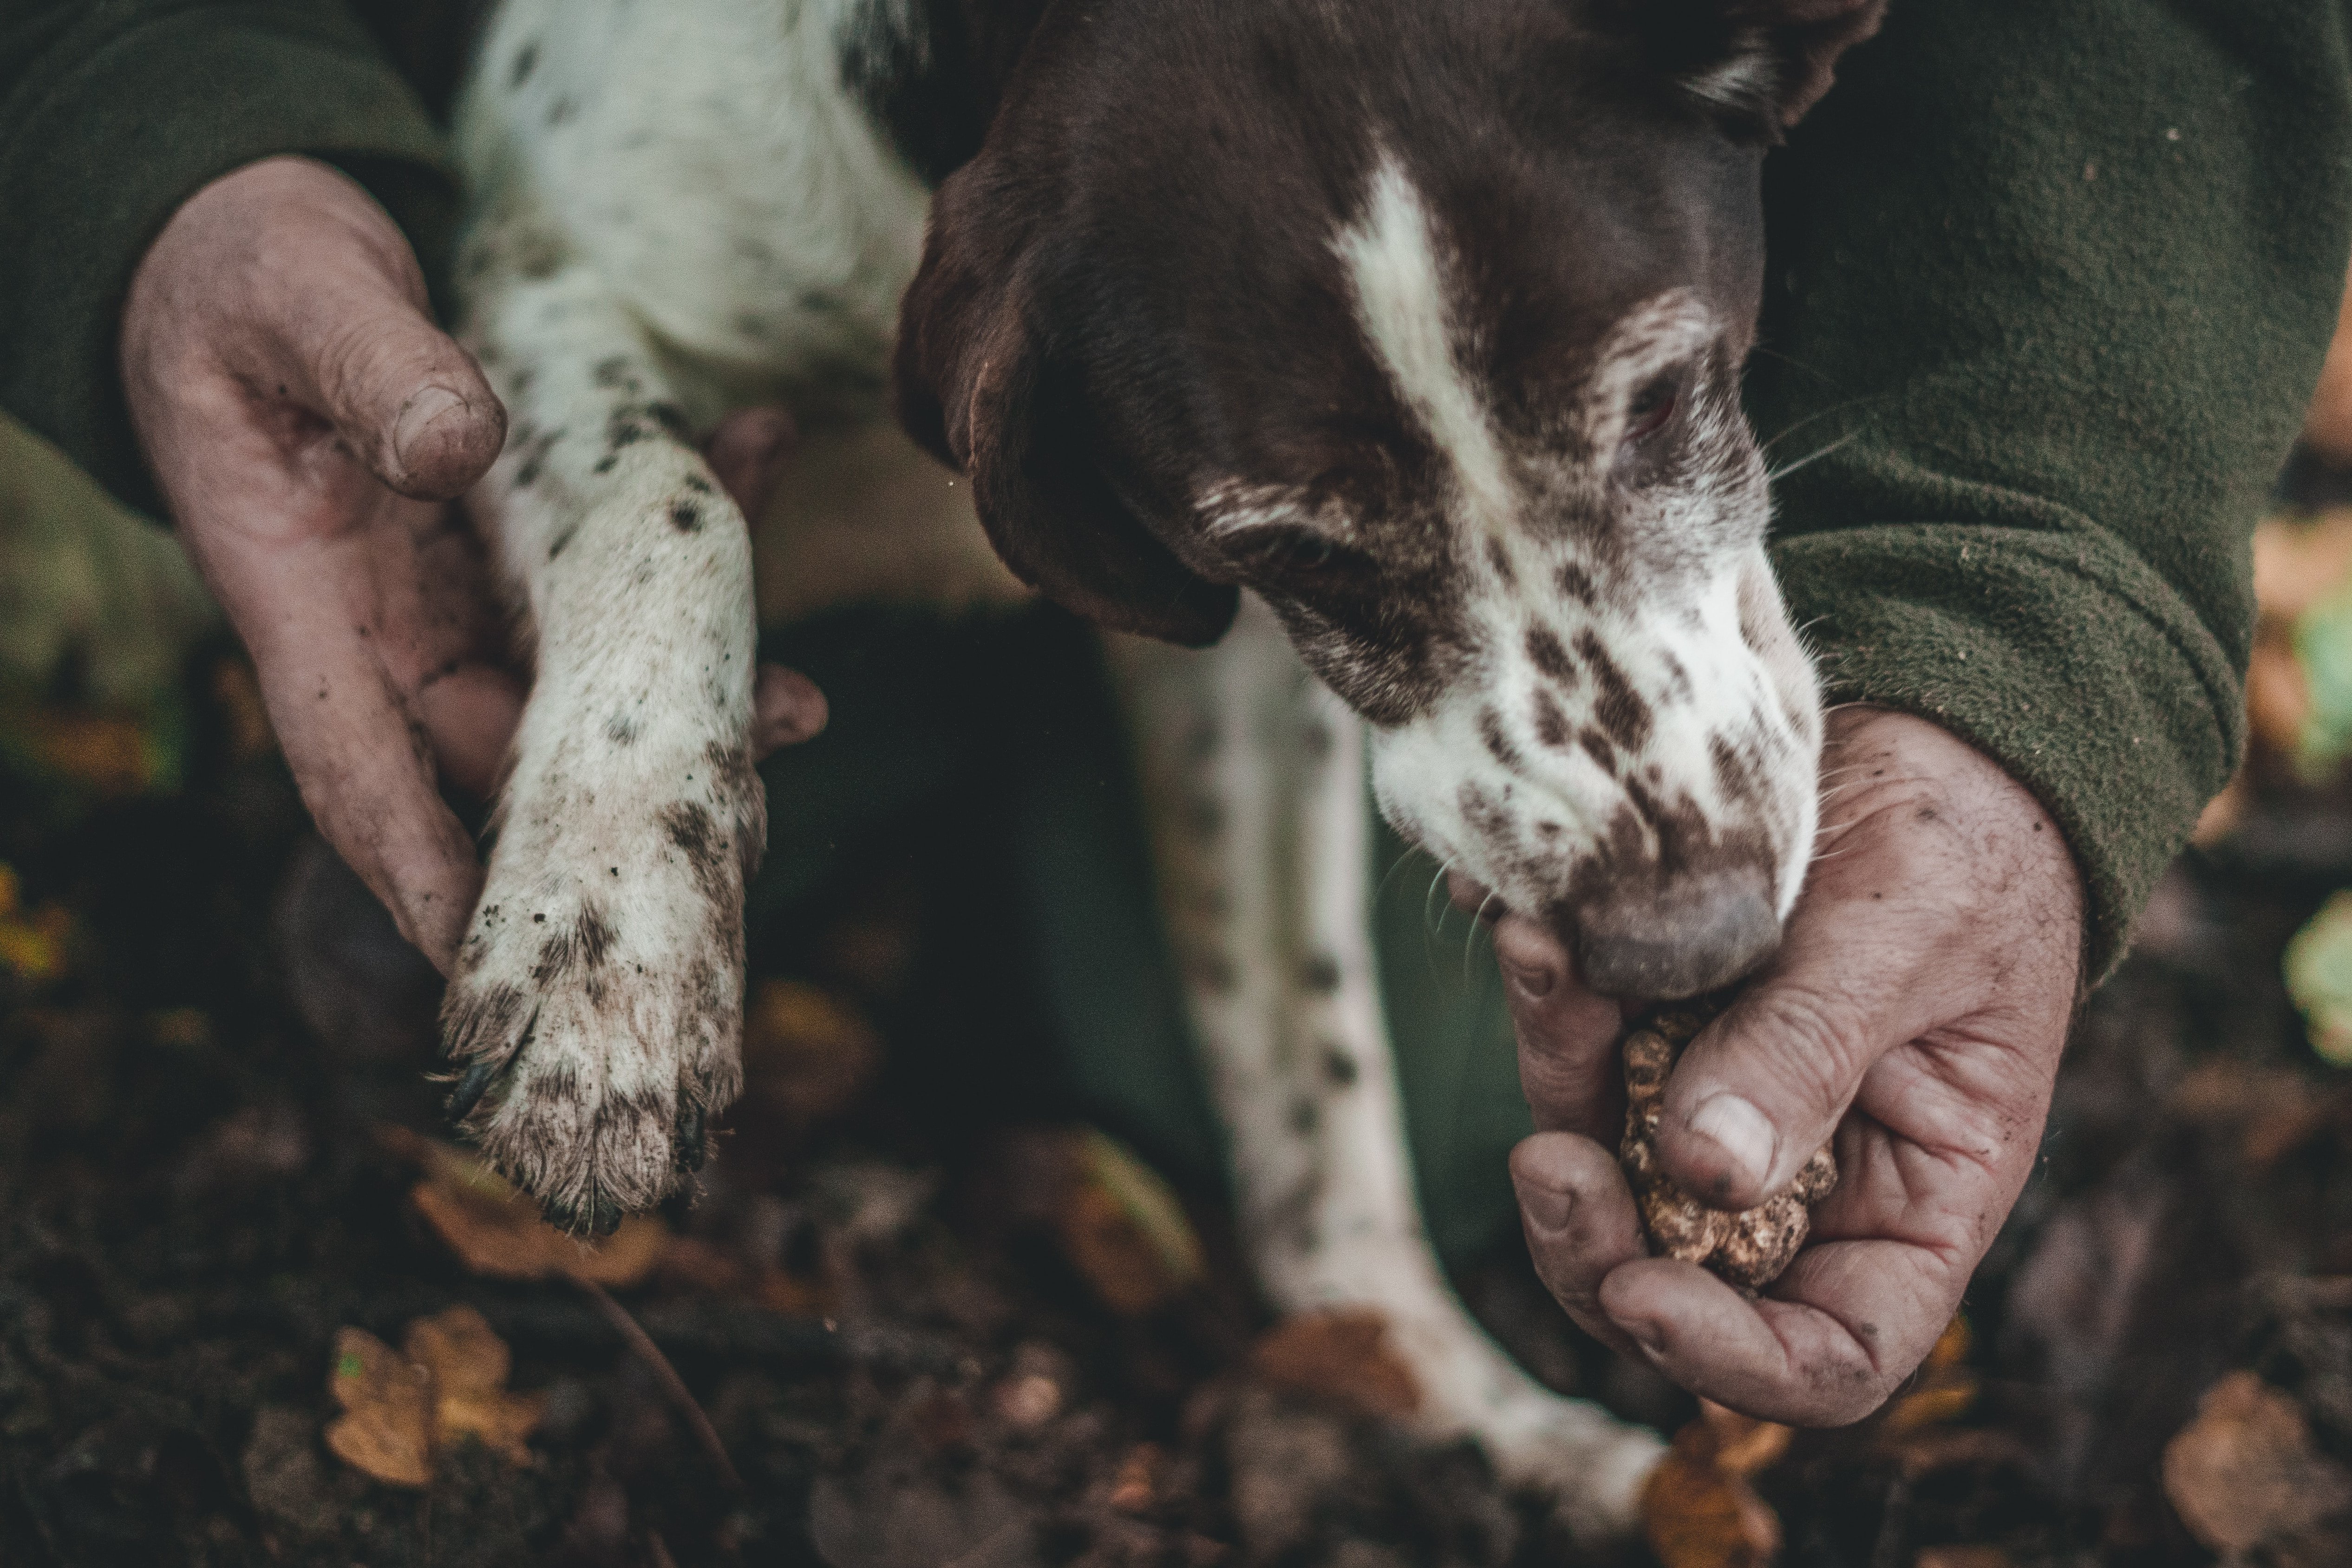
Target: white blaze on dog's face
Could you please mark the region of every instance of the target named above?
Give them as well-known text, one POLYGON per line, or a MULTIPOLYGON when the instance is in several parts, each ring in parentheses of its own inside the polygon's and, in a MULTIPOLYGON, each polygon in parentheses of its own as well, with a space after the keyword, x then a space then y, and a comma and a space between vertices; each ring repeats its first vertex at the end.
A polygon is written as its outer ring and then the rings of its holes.
POLYGON ((898 341, 900 411, 915 435, 965 470, 999 554, 1062 605, 1112 626, 1198 645, 1222 633, 1241 588, 1267 600, 1312 668, 1372 726, 1377 792, 1399 829, 1573 944, 1589 984, 1613 994, 1674 997, 1737 980, 1772 951, 1811 853, 1820 726, 1818 693, 1766 563, 1767 475, 1738 405, 1738 371, 1755 337, 1765 260, 1760 170, 1766 146, 1824 87, 1838 52, 1875 26, 1882 0, 1104 0, 1051 12, 1009 79, 980 153, 942 184, 898 341))
POLYGON ((1472 368, 1486 356, 1464 336, 1460 270, 1403 166, 1381 157, 1359 216, 1334 238, 1367 342, 1442 470, 1433 514, 1365 519, 1331 495, 1235 479, 1210 485, 1195 501, 1211 535, 1280 611, 1310 665, 1372 721, 1375 786, 1397 827, 1513 908, 1557 922, 1572 937, 1592 984, 1633 994, 1681 994, 1735 979, 1769 951, 1801 884, 1815 826, 1820 706, 1811 670, 1785 619, 1762 545, 1769 510, 1764 464, 1738 404, 1737 352, 1696 290, 1675 289, 1641 300, 1606 328, 1590 362, 1539 419, 1506 428, 1472 368), (1351 575, 1424 584, 1423 604, 1368 607, 1351 575))

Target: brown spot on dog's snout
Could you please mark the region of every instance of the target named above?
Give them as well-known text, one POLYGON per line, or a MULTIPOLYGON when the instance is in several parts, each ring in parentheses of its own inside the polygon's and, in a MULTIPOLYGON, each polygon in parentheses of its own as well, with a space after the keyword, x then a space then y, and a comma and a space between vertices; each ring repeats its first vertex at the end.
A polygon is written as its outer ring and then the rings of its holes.
POLYGON ((1615 743, 1630 751, 1639 752, 1648 742, 1654 720, 1650 705, 1633 687, 1597 634, 1589 629, 1579 634, 1575 650, 1593 674, 1599 693, 1594 711, 1603 730, 1615 743))
POLYGON ((1759 867, 1720 869, 1680 879, 1662 888, 1650 878, 1616 881, 1582 899, 1564 915, 1564 931, 1587 986, 1605 995, 1657 1000, 1682 999, 1728 985, 1748 974, 1776 952, 1781 936, 1769 874, 1759 867))
POLYGON ((1579 673, 1575 663, 1557 635, 1547 627, 1538 626, 1530 629, 1526 639, 1526 647, 1529 658, 1538 671, 1568 691, 1575 690, 1579 683, 1579 673))

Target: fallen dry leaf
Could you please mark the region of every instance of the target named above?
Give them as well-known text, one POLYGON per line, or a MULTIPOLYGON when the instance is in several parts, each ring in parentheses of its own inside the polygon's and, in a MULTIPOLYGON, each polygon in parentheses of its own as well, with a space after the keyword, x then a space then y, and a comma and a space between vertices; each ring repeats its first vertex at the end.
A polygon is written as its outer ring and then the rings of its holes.
POLYGON ((2224 1377, 2203 1395, 2197 1415, 2165 1448, 2162 1468, 2166 1497, 2194 1536, 2211 1550, 2232 1555, 2301 1534, 2328 1517, 2352 1508, 2352 1473, 2314 1450, 2305 1414, 2292 1398, 2242 1370, 2224 1377))
POLYGON ((1165 1464, 1165 1454, 1157 1445, 1147 1442, 1137 1445, 1125 1456, 1112 1481, 1107 1502, 1111 1510, 1131 1515, 1148 1514, 1157 1503, 1159 1477, 1165 1464))
POLYGON ((540 1423, 543 1396, 509 1393, 505 1385, 511 1370, 511 1352, 474 1308, 461 1304, 409 1324, 399 1352, 362 1329, 347 1327, 337 1332, 329 1390, 344 1412, 326 1431, 327 1447, 346 1463, 384 1484, 420 1489, 430 1483, 435 1457, 443 1447, 470 1436, 516 1466, 532 1462, 525 1440, 540 1423))
POLYGON ((1099 1131, 1087 1128, 1068 1135, 1062 1155, 1066 1166, 1053 1219, 1065 1255, 1110 1310, 1129 1318, 1149 1315, 1193 1287, 1206 1273, 1198 1238, 1178 1199, 1156 1173, 1122 1145, 1099 1131))
POLYGON ((716 1244, 698 1237, 674 1237, 666 1244, 657 1268, 664 1283, 753 1300, 764 1309, 785 1316, 821 1317, 831 1315, 835 1305, 830 1290, 772 1267, 754 1268, 716 1244))
POLYGON ((2308 519, 2268 518, 2256 526, 2252 544, 2254 588, 2260 614, 2266 621, 2289 622, 2315 606, 2352 573, 2352 510, 2336 509, 2308 519))
POLYGON ((1933 1426, 1890 1440, 1882 1440, 1878 1449, 1906 1478, 1915 1481, 1945 1470, 1967 1468, 2022 1469, 2031 1464, 2032 1453, 2020 1437, 2009 1432, 1987 1428, 1933 1426))
POLYGON ((329 1383, 331 1394, 344 1412, 324 1434, 329 1449, 346 1463, 384 1484, 421 1489, 429 1484, 432 1472, 433 1430, 431 1373, 363 1330, 347 1327, 337 1331, 329 1383))
POLYGON ((1922 1549, 1915 1560, 1914 1568, 2011 1568, 2011 1560, 2007 1552, 2000 1547, 1979 1545, 1954 1545, 1922 1549))
POLYGON ((37 911, 26 912, 21 908, 19 881, 12 867, 0 862, 0 966, 28 984, 40 984, 58 978, 65 973, 71 936, 71 919, 61 906, 48 903, 37 911))
POLYGON ((861 1012, 832 993, 807 984, 772 979, 761 981, 752 991, 745 1016, 744 1090, 732 1117, 737 1122, 770 1118, 787 1134, 797 1135, 842 1113, 873 1079, 883 1056, 880 1035, 861 1012))
POLYGON ((2257 1171, 2264 1170, 2301 1149, 2346 1115, 2347 1105, 2344 1094, 2314 1082, 2308 1074, 2289 1068, 2262 1069, 2235 1059, 2217 1059, 2200 1064, 2183 1075, 2167 1098, 2168 1108, 2187 1122, 2237 1131, 2242 1156, 2257 1171))
POLYGON ((1979 1381, 1965 1363, 1974 1338, 1964 1317, 1956 1316, 1948 1325, 1927 1356, 1912 1387, 1889 1405, 1879 1425, 1882 1438, 1899 1438, 1931 1426, 1955 1422, 1972 1409, 1979 1393, 1979 1381))
POLYGON ((2291 641, 2283 636, 2265 636, 2258 641, 2250 658, 2246 686, 2247 710, 2252 738, 2258 748, 2276 756, 2293 757, 2299 750, 2312 704, 2309 685, 2291 641))
POLYGON ((658 1218, 631 1215, 611 1235, 593 1243, 575 1238, 544 1222, 537 1205, 466 1152, 401 1129, 379 1129, 380 1142, 421 1166, 425 1176, 410 1192, 411 1205, 470 1271, 486 1278, 529 1281, 564 1277, 623 1289, 641 1283, 660 1265, 674 1238, 658 1218))
POLYGON ((1389 1346, 1389 1324, 1379 1311, 1358 1309, 1301 1314, 1280 1322, 1262 1335, 1251 1351, 1250 1369, 1261 1382, 1282 1390, 1328 1401, 1374 1419, 1400 1419, 1412 1415, 1421 1406, 1422 1392, 1411 1369, 1389 1346))
POLYGON ((511 1352, 476 1309, 460 1303, 439 1314, 412 1322, 402 1344, 408 1360, 429 1373, 434 1401, 434 1428, 436 1443, 446 1444, 470 1435, 513 1464, 528 1464, 530 1457, 524 1440, 537 1427, 543 1412, 543 1395, 508 1393, 506 1384, 511 1371, 511 1352))
POLYGON ((1776 1559, 1782 1541, 1779 1520, 1741 1474, 1733 1473, 1721 1463, 1721 1429, 1706 1415, 1685 1426, 1645 1484, 1642 1499, 1644 1534, 1662 1568, 1763 1568, 1776 1559))
POLYGON ((1707 1400, 1701 1400, 1702 1418, 1715 1437, 1715 1464, 1726 1473, 1745 1479, 1759 1474, 1784 1456, 1795 1436, 1790 1427, 1751 1418, 1707 1400))
POLYGON ((101 795, 119 797, 141 795, 164 783, 170 771, 168 752, 138 720, 121 715, 42 706, 11 715, 11 738, 46 772, 89 787, 101 795))

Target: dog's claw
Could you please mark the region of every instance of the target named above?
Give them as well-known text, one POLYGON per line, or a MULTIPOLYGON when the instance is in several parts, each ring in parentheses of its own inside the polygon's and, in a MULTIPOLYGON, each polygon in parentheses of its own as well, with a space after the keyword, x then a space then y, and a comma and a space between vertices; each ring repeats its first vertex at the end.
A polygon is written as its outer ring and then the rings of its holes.
POLYGON ((550 1225, 565 1233, 591 1239, 601 1238, 615 1232, 625 1215, 620 1203, 609 1196, 600 1194, 590 1198, 583 1208, 551 1200, 542 1204, 542 1216, 550 1225))
POLYGON ((674 1159, 676 1167, 681 1173, 691 1174, 700 1170, 706 1161, 708 1112, 705 1107, 693 1105, 683 1108, 678 1115, 674 1139, 674 1159))
POLYGON ((462 1123, 477 1107, 498 1075, 500 1064, 490 1059, 479 1059, 468 1068, 446 1103, 446 1117, 452 1124, 462 1123))

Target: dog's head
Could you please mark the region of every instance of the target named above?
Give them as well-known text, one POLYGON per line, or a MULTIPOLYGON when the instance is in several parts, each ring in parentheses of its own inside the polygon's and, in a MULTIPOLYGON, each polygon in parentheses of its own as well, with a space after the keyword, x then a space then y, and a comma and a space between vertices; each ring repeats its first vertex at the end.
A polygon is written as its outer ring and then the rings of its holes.
POLYGON ((910 429, 970 475, 981 514, 1006 562, 1056 601, 1108 625, 1193 645, 1215 639, 1246 586, 1277 609, 1305 659, 1370 723, 1377 792, 1398 828, 1517 909, 1559 926, 1596 988, 1627 994, 1684 995, 1733 980, 1771 952, 1811 850, 1820 725, 1818 694, 1766 563, 1767 477, 1738 395, 1759 304, 1764 247, 1759 175, 1763 151, 1823 90, 1839 51, 1876 26, 1879 0, 1067 0, 1049 5, 1004 79, 984 150, 942 185, 900 337, 900 406, 910 429))

